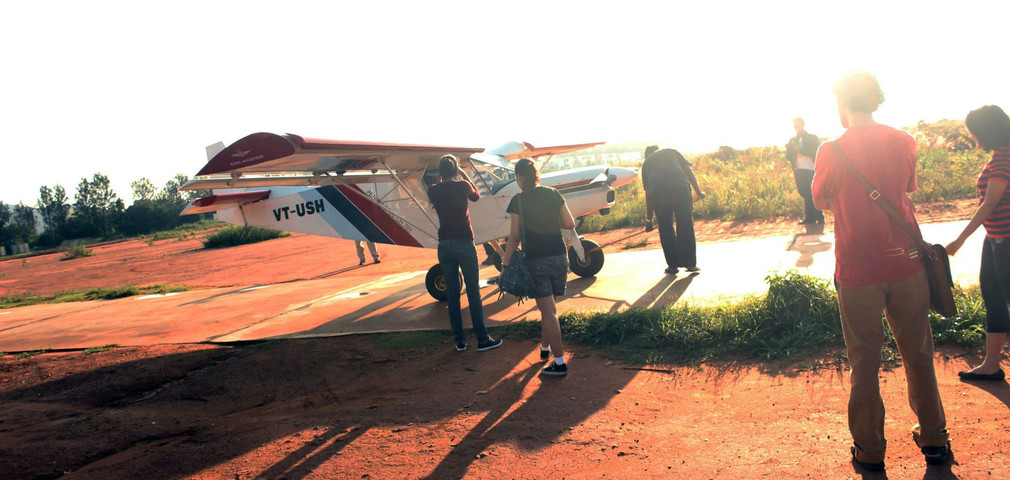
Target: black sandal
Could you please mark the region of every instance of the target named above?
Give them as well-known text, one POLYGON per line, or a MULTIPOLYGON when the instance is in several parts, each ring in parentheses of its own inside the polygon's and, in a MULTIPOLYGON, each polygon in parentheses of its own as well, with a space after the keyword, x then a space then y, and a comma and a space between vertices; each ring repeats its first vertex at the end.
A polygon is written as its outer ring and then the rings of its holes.
POLYGON ((925 458, 926 463, 929 465, 942 465, 946 464, 952 455, 952 451, 950 445, 949 440, 945 446, 930 446, 922 447, 921 451, 925 458))
POLYGON ((876 472, 885 470, 885 464, 883 461, 878 463, 870 463, 859 461, 856 457, 856 448, 858 448, 854 445, 850 447, 850 452, 852 456, 852 462, 863 468, 868 471, 876 472))

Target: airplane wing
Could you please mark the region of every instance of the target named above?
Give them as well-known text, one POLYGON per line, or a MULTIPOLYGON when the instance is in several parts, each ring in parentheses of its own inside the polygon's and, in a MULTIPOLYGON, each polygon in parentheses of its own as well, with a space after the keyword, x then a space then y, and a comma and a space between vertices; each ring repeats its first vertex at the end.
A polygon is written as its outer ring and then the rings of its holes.
POLYGON ((442 155, 452 154, 463 160, 471 154, 484 151, 480 148, 314 139, 291 134, 279 135, 268 133, 255 133, 239 140, 219 152, 197 173, 197 177, 203 176, 227 174, 233 177, 251 174, 265 174, 287 172, 340 175, 353 171, 375 173, 379 171, 420 168, 439 159, 442 155))
POLYGON ((223 209, 232 208, 241 204, 249 203, 265 199, 270 196, 270 190, 262 190, 258 191, 253 191, 215 194, 210 196, 197 199, 189 203, 179 215, 186 215, 213 212, 223 209))
POLYGON ((510 142, 495 148, 487 150, 480 154, 483 156, 492 155, 503 157, 508 160, 514 160, 522 158, 535 158, 544 156, 561 154, 593 147, 604 144, 606 142, 600 142, 577 144, 542 147, 536 147, 526 142, 510 142))

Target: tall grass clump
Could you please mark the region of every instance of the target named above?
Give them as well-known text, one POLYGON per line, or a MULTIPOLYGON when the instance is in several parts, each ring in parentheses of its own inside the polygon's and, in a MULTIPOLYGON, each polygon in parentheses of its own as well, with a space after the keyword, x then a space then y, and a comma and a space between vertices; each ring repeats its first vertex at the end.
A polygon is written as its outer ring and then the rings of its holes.
MULTIPOLYGON (((769 288, 766 294, 716 306, 672 306, 611 312, 569 311, 560 316, 565 341, 596 347, 631 362, 692 363, 716 359, 739 358, 766 360, 789 358, 810 353, 822 353, 825 347, 840 349, 844 347, 836 293, 828 281, 792 272, 771 275, 766 278, 769 288)), ((984 338, 984 314, 978 287, 956 291, 959 313, 956 317, 943 318, 931 313, 930 319, 935 343, 954 344, 968 348, 980 347, 984 338)), ((505 328, 524 338, 539 338, 540 322, 525 321, 505 328)), ((885 322, 884 359, 897 360, 897 350, 890 332, 885 322)))
POLYGON ((79 258, 93 256, 94 254, 92 250, 88 248, 85 243, 74 243, 67 248, 63 256, 60 260, 63 261, 79 258))
POLYGON ((203 243, 205 248, 219 248, 261 242, 290 235, 286 232, 256 227, 229 226, 207 236, 203 243))
MULTIPOLYGON (((791 167, 781 146, 768 146, 736 150, 723 146, 717 152, 687 156, 701 187, 707 194, 706 200, 694 203, 694 219, 705 220, 744 221, 770 219, 781 217, 796 218, 803 213, 802 198, 797 194, 791 167)), ((915 203, 930 203, 972 198, 977 195, 975 181, 989 154, 976 149, 962 121, 945 120, 933 123, 922 123, 907 129, 917 141, 917 190, 910 196, 915 203)), ((640 178, 617 189, 617 203, 608 215, 587 217, 580 230, 586 233, 620 228, 645 226, 645 198, 640 178)))

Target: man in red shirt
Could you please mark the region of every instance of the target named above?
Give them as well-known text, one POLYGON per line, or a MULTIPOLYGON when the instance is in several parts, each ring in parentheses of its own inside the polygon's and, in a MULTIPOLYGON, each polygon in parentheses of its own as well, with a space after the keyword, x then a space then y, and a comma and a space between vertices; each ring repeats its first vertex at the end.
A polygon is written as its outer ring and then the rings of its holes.
MULTIPOLYGON (((850 366, 851 391, 848 406, 849 426, 854 442, 851 452, 854 462, 869 470, 883 470, 886 444, 884 436, 884 407, 879 391, 878 374, 884 337, 881 314, 885 314, 898 346, 905 368, 911 406, 920 421, 912 430, 914 440, 930 464, 945 464, 950 456, 944 409, 939 395, 933 364, 933 343, 928 319, 929 293, 921 254, 915 248, 916 242, 877 205, 843 163, 830 143, 824 143, 817 152, 812 194, 817 208, 833 211, 835 218, 836 262, 835 279, 844 337, 850 366)), ((846 132, 836 142, 850 162, 904 218, 918 232, 911 202, 905 194, 915 190, 915 141, 908 133, 875 122, 872 114, 883 101, 883 95, 875 77, 865 72, 853 72, 842 77, 835 86, 839 115, 846 132)))

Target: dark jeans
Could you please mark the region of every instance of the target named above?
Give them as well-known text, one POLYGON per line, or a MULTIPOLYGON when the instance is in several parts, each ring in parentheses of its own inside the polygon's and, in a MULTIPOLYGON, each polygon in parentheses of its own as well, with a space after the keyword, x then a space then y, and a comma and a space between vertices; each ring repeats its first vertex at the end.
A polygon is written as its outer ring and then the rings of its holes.
POLYGON ((1010 239, 996 239, 986 236, 982 252, 980 274, 980 288, 984 304, 986 308, 986 331, 992 333, 1010 333, 1010 311, 1008 311, 1008 301, 1010 301, 1010 239))
POLYGON ((806 169, 795 169, 794 174, 795 182, 798 192, 804 200, 804 221, 824 221, 823 213, 815 207, 812 195, 811 187, 815 171, 806 169))
POLYGON ((472 241, 464 240, 440 240, 437 249, 439 263, 445 276, 447 288, 447 298, 450 324, 457 343, 462 343, 466 341, 466 335, 462 323, 460 300, 460 286, 458 273, 461 269, 466 289, 473 328, 479 343, 484 342, 489 338, 484 321, 484 313, 479 288, 478 265, 477 253, 472 241))
POLYGON ((660 201, 654 202, 654 209, 661 242, 668 267, 674 269, 681 267, 697 267, 696 250, 696 243, 693 222, 693 201, 690 187, 675 189, 672 202, 660 201), (676 228, 674 228, 674 220, 676 220, 676 228))

